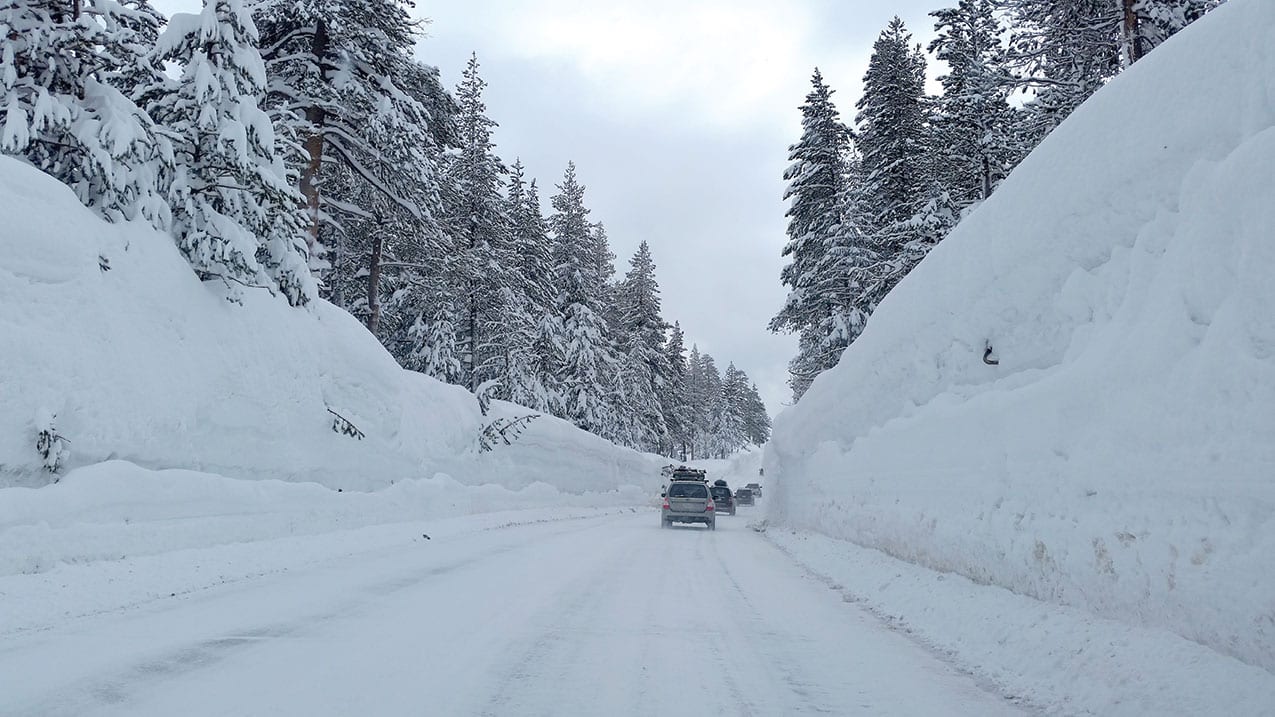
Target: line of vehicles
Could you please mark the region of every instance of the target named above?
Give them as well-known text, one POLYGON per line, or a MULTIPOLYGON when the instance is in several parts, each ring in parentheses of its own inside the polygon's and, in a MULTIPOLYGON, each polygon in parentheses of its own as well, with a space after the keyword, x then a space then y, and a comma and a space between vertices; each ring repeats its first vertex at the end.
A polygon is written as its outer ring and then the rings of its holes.
POLYGON ((669 528, 674 523, 704 523, 709 530, 716 530, 716 516, 723 513, 734 516, 738 505, 752 506, 761 495, 761 486, 757 483, 751 483, 732 492, 726 481, 719 479, 709 484, 705 470, 678 466, 666 471, 669 481, 662 491, 661 528, 669 528))

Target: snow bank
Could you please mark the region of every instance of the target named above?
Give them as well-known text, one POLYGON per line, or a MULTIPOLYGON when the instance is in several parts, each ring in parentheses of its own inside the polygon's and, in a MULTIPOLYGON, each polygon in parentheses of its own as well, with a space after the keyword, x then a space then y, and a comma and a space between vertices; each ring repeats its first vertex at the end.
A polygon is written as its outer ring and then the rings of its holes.
POLYGON ((779 416, 765 459, 770 520, 853 541, 902 559, 1133 625, 1165 629, 1263 669, 1275 666, 1275 355, 1275 183, 1275 2, 1233 0, 1169 41, 1095 95, 1058 129, 883 302, 863 335, 797 405, 779 416), (988 343, 1000 365, 980 360, 988 343))
POLYGON ((0 486, 41 486, 50 480, 36 447, 39 432, 49 427, 64 440, 66 470, 116 458, 151 468, 182 468, 240 478, 310 481, 334 488, 370 490, 444 471, 466 485, 490 482, 516 489, 543 481, 571 492, 611 490, 628 483, 655 490, 662 459, 614 446, 555 418, 536 419, 517 443, 479 455, 477 437, 485 421, 468 392, 401 369, 355 318, 323 301, 298 311, 260 289, 242 289, 242 306, 226 300, 226 288, 199 282, 170 239, 142 225, 110 225, 97 218, 57 181, 10 157, 0 161, 0 352, 0 486), (332 430, 335 423, 355 428, 362 438, 332 430))
POLYGON ((0 509, 0 576, 42 573, 63 564, 84 564, 209 547, 327 533, 374 525, 548 507, 609 507, 638 505, 646 501, 648 493, 633 486, 605 493, 566 494, 547 484, 535 483, 516 491, 494 485, 466 486, 442 473, 428 479, 405 480, 378 492, 342 492, 313 483, 296 483, 273 480, 240 480, 186 470, 151 471, 123 461, 109 461, 73 471, 57 484, 41 488, 12 488, 4 491, 0 509))

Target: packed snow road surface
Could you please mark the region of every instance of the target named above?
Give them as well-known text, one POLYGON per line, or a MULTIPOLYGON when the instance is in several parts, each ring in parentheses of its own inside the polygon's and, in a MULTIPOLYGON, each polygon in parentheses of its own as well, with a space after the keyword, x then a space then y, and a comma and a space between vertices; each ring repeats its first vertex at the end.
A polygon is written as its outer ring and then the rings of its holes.
MULTIPOLYGON (((868 715, 1015 714, 1018 708, 953 669, 804 572, 761 536, 745 527, 746 515, 721 520, 715 533, 698 526, 660 530, 655 510, 545 521, 436 536, 405 535, 402 543, 292 568, 164 599, 11 632, 0 643, 0 713, 11 715, 411 714, 416 715, 868 715)), ((338 545, 340 534, 312 537, 338 545)))

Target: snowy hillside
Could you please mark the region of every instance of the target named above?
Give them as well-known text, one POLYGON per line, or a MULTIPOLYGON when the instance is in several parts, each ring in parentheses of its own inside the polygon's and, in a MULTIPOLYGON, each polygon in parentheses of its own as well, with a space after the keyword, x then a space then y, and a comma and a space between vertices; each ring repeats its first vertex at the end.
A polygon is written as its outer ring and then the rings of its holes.
MULTIPOLYGON (((108 224, 93 216, 60 182, 6 156, 0 162, 0 352, 0 486, 41 486, 50 480, 36 451, 37 434, 49 425, 67 442, 63 470, 118 458, 151 469, 183 468, 235 478, 313 481, 334 489, 374 490, 404 479, 431 478, 440 471, 465 484, 496 483, 515 490, 540 481, 570 492, 609 491, 627 483, 656 487, 661 459, 617 447, 553 417, 537 418, 516 443, 479 455, 476 441, 484 420, 468 392, 401 369, 355 319, 322 301, 300 311, 260 289, 242 289, 242 306, 227 301, 218 286, 199 283, 169 238, 141 225, 108 224), (345 419, 363 438, 333 431, 334 412, 345 419)), ((492 417, 528 413, 508 405, 495 407, 492 417)))
POLYGON ((765 460, 769 517, 773 522, 819 531, 934 569, 1135 625, 1166 630, 1270 672, 1275 666, 1275 404, 1275 181, 1275 2, 1233 0, 1166 43, 1101 90, 1064 123, 884 301, 836 368, 820 376, 799 404, 780 415, 765 460), (987 345, 998 365, 982 361, 987 345))

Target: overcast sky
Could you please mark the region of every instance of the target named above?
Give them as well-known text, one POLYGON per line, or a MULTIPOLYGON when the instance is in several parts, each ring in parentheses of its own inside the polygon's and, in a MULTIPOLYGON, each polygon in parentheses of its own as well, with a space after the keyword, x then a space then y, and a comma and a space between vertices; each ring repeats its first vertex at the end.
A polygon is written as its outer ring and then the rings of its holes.
MULTIPOLYGON (((900 15, 919 43, 932 37, 931 10, 955 4, 953 0, 456 0, 422 0, 413 12, 429 21, 417 58, 440 67, 445 85, 454 90, 471 52, 477 53, 488 88, 485 97, 499 155, 510 163, 519 156, 541 187, 546 208, 568 160, 575 160, 593 220, 605 223, 621 276, 640 241, 650 242, 667 319, 680 321, 690 342, 713 355, 722 371, 732 361, 756 382, 772 416, 790 400, 785 366, 795 351, 795 337, 770 334, 765 327, 787 295, 779 280, 785 226, 782 177, 788 146, 800 136, 800 111, 814 66, 819 66, 845 119, 852 119, 873 41, 894 14, 900 15)), ((161 12, 198 12, 200 0, 155 0, 161 12)))

